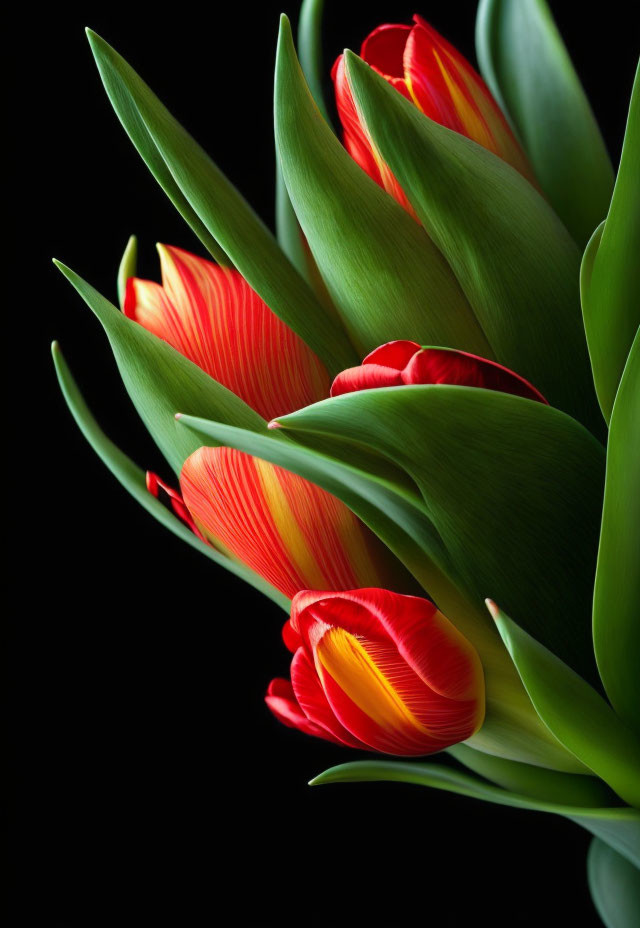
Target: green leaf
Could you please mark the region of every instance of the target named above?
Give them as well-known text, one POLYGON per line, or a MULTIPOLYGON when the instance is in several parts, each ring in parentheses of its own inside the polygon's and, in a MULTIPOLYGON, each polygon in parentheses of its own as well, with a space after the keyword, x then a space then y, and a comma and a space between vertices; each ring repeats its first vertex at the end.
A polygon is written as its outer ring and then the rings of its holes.
POLYGON ((477 774, 510 791, 546 801, 569 805, 601 807, 616 803, 615 794, 597 777, 558 772, 529 764, 516 762, 475 750, 465 743, 452 746, 447 751, 451 756, 477 774))
POLYGON ((59 384, 65 400, 79 428, 95 452, 125 489, 155 518, 178 537, 219 565, 230 571, 266 595, 288 612, 290 607, 290 601, 264 579, 241 563, 233 561, 199 539, 190 529, 147 490, 145 472, 135 464, 104 434, 88 408, 67 365, 57 342, 52 344, 52 352, 59 384))
POLYGON ((102 324, 109 339, 123 381, 129 395, 149 431, 178 476, 185 459, 202 445, 194 436, 179 426, 175 419, 175 412, 180 409, 196 411, 248 429, 267 430, 263 419, 233 393, 211 378, 201 369, 166 343, 135 322, 129 319, 73 271, 56 261, 56 265, 87 303, 102 324))
POLYGON ((593 390, 579 301, 579 251, 554 212, 531 184, 506 162, 469 139, 430 120, 357 56, 348 51, 345 56, 348 77, 359 112, 380 154, 398 180, 430 236, 450 264, 498 361, 531 381, 551 403, 589 425, 602 425, 593 390))
POLYGON ((488 357, 492 352, 447 262, 419 224, 358 167, 324 121, 306 85, 295 54, 288 19, 282 18, 278 48, 275 89, 276 136, 285 180, 296 214, 332 299, 360 356, 389 340, 407 338, 421 342, 461 348, 488 357))
POLYGON ((587 861, 587 868, 590 892, 595 906, 606 928, 636 928, 640 921, 640 869, 599 838, 594 838, 591 843, 587 861))
POLYGON ((519 135, 543 190, 579 246, 584 247, 594 229, 606 217, 613 184, 613 170, 600 132, 588 101, 545 0, 479 0, 476 33, 476 48, 481 71, 490 88, 519 135))
POLYGON ((593 606, 593 631, 596 659, 604 687, 613 706, 624 721, 640 735, 640 403, 640 329, 632 347, 616 397, 611 418, 608 447, 604 502, 593 606))
POLYGON ((303 0, 300 9, 298 31, 298 41, 300 64, 311 93, 317 106, 325 121, 330 125, 331 123, 324 100, 323 83, 325 72, 322 49, 322 38, 321 34, 324 5, 324 0, 303 0))
POLYGON ((343 764, 330 768, 311 780, 311 786, 343 782, 368 782, 373 781, 404 782, 431 787, 506 806, 558 814, 569 818, 606 842, 629 860, 640 866, 640 814, 636 809, 622 808, 595 808, 543 801, 505 790, 456 769, 432 763, 422 763, 367 760, 343 764))
POLYGON ((414 484, 396 467, 380 456, 367 453, 361 445, 311 436, 311 444, 296 444, 279 430, 260 434, 184 415, 179 421, 199 434, 201 444, 213 440, 271 462, 310 480, 340 499, 369 526, 411 572, 448 617, 475 646, 482 660, 486 687, 486 719, 480 731, 472 740, 475 747, 503 756, 570 772, 586 772, 584 767, 552 736, 537 716, 493 624, 486 613, 471 601, 454 569, 414 484))
POLYGON ((89 39, 106 91, 124 127, 154 175, 217 261, 225 264, 224 254, 272 310, 316 352, 333 374, 354 363, 354 353, 341 327, 327 314, 308 286, 288 260, 271 233, 240 194, 202 149, 173 117, 124 59, 100 37, 89 30, 89 39))
POLYGON ((136 276, 137 260, 137 236, 131 235, 128 241, 119 266, 117 280, 117 289, 120 306, 123 307, 126 293, 126 285, 128 278, 136 276))
POLYGON ((488 592, 518 616, 523 626, 582 674, 597 681, 589 619, 591 609, 604 471, 604 451, 598 442, 576 421, 550 406, 495 391, 447 385, 427 385, 384 388, 341 395, 277 419, 280 425, 296 437, 322 436, 324 442, 334 441, 337 458, 345 441, 376 453, 410 475, 420 490, 429 517, 453 568, 474 603, 479 606, 488 592))
POLYGON ((581 272, 581 291, 584 321, 596 390, 603 414, 608 421, 631 344, 640 323, 640 173, 640 67, 636 74, 620 164, 610 208, 605 223, 596 229, 585 251, 581 272))
POLYGON ((492 602, 488 600, 488 606, 539 716, 559 741, 583 763, 606 782, 629 805, 640 806, 640 743, 633 733, 623 723, 603 698, 577 674, 546 648, 520 628, 492 602))

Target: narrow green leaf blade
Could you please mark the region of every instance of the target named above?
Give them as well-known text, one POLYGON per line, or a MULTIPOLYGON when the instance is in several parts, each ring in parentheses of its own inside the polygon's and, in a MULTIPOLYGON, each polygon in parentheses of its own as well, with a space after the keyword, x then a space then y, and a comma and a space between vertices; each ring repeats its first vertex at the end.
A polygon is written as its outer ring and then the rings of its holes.
POLYGON ((371 450, 409 474, 421 491, 426 511, 454 568, 474 603, 480 605, 489 591, 514 613, 531 633, 589 679, 597 680, 589 618, 591 610, 604 472, 604 449, 579 423, 550 406, 495 391, 447 385, 420 385, 369 390, 338 396, 277 419, 278 423, 297 438, 322 437, 325 442, 334 441, 336 457, 347 442, 371 450))
POLYGON ((69 409, 80 430, 98 456, 121 484, 150 514, 173 533, 192 547, 263 593, 288 612, 290 605, 289 600, 257 574, 242 564, 231 560, 210 546, 203 543, 190 529, 147 490, 145 473, 106 436, 91 413, 70 371, 58 344, 53 342, 52 353, 57 376, 62 393, 69 409))
POLYGON ((568 805, 601 807, 617 803, 615 795, 602 781, 595 777, 577 774, 564 773, 491 755, 473 748, 467 743, 451 746, 447 752, 459 762, 475 773, 510 791, 545 801, 568 805))
POLYGON ((640 806, 640 742, 624 724, 601 696, 579 676, 546 648, 520 628, 492 602, 488 600, 488 606, 536 710, 551 732, 588 767, 605 781, 623 799, 631 805, 640 806))
POLYGON ((106 91, 122 123, 153 173, 158 176, 158 165, 164 165, 161 184, 167 192, 177 190, 189 211, 180 210, 193 227, 193 216, 198 228, 207 232, 202 240, 216 260, 222 263, 220 249, 273 311, 315 351, 333 374, 354 363, 354 353, 342 329, 325 311, 305 282, 288 260, 271 233, 240 194, 203 150, 174 118, 122 57, 95 33, 89 31, 89 39, 106 91), (172 179, 166 184, 166 174, 172 179))
POLYGON ((458 347, 487 357, 493 354, 448 264, 418 223, 358 167, 324 121, 306 85, 295 52, 288 20, 283 16, 278 47, 275 89, 276 139, 281 158, 283 174, 296 214, 332 299, 360 356, 389 340, 406 338, 425 343, 458 347))
POLYGON ((617 850, 629 860, 640 866, 640 814, 636 809, 622 808, 586 808, 576 805, 547 802, 505 790, 456 769, 433 763, 400 762, 381 760, 366 760, 343 764, 330 768, 311 780, 310 785, 323 785, 331 783, 383 781, 390 782, 404 782, 441 789, 481 800, 518 808, 552 813, 566 816, 605 841, 617 850))
POLYGON ((544 192, 580 247, 584 247, 594 229, 606 217, 613 184, 613 170, 597 123, 568 53, 545 0, 479 0, 476 33, 476 48, 481 71, 490 88, 518 133, 544 192))
POLYGON ((621 159, 610 208, 605 223, 596 229, 586 248, 581 271, 581 291, 584 322, 596 390, 603 414, 609 421, 617 389, 633 339, 640 323, 640 187, 640 66, 635 79, 621 159))
POLYGON ((592 898, 599 915, 607 928, 636 928, 640 921, 640 869, 599 838, 594 838, 590 846, 587 862, 588 881, 592 898))
POLYGON ((137 262, 137 238, 133 234, 129 239, 121 260, 118 271, 117 284, 118 299, 121 307, 123 307, 126 293, 126 285, 128 278, 136 276, 137 262))
POLYGON ((603 426, 593 389, 580 308, 578 282, 580 255, 576 246, 544 198, 518 172, 500 158, 465 137, 429 119, 356 55, 348 51, 345 56, 348 77, 359 111, 376 146, 398 180, 430 236, 450 264, 498 361, 530 380, 552 404, 566 411, 588 426, 603 426))
POLYGON ((324 7, 324 0, 303 0, 300 9, 298 29, 298 43, 300 63, 312 96, 325 121, 330 125, 331 123, 324 100, 323 79, 325 75, 322 48, 322 22, 324 7))
POLYGON ((640 736, 640 409, 640 329, 631 350, 613 407, 609 435, 604 502, 593 606, 593 632, 596 660, 607 695, 620 717, 640 736))
POLYGON ((180 427, 175 419, 176 411, 182 409, 205 414, 248 429, 266 431, 266 425, 260 416, 234 394, 208 376, 204 371, 163 341, 132 320, 126 318, 121 312, 74 272, 59 262, 54 262, 90 307, 103 326, 108 337, 126 389, 144 423, 175 472, 179 475, 185 459, 202 445, 193 434, 180 427))

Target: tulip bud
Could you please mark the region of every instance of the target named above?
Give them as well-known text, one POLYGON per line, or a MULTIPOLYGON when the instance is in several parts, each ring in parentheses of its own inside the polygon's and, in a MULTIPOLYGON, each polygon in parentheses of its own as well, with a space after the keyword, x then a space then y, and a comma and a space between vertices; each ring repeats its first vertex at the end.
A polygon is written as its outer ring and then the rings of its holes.
POLYGON ((444 384, 477 387, 508 393, 543 403, 547 402, 540 392, 524 378, 496 362, 454 349, 430 347, 423 348, 417 343, 405 339, 385 344, 367 355, 360 366, 346 370, 337 375, 331 387, 331 396, 338 396, 344 393, 380 387, 423 384, 444 384))
MULTIPOLYGON (((420 16, 414 15, 414 25, 386 24, 375 29, 362 43, 361 57, 429 118, 473 140, 506 161, 533 183, 535 179, 526 157, 484 81, 464 57, 420 16)), ((397 181, 376 150, 357 111, 345 71, 342 54, 332 68, 338 113, 344 132, 344 144, 355 161, 379 184, 410 212, 415 215, 397 181)))
POLYGON ((292 602, 291 617, 284 630, 285 642, 294 655, 291 666, 291 681, 273 680, 265 698, 272 712, 287 725, 347 746, 397 755, 416 756, 430 754, 471 737, 483 723, 485 706, 483 669, 475 649, 447 619, 426 599, 370 588, 339 593, 303 591, 292 602))

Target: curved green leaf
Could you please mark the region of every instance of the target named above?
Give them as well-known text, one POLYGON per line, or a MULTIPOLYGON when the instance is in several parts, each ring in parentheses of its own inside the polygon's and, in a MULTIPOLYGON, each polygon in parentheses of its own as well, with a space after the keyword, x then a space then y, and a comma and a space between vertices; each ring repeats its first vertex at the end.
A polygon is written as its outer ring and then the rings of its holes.
POLYGON ((290 607, 290 601, 274 587, 257 574, 239 562, 233 561, 209 545, 204 544, 190 529, 147 490, 145 472, 130 459, 104 434, 88 408, 68 367, 57 342, 52 344, 52 352, 59 384, 65 400, 79 428, 95 452, 125 489, 155 518, 178 537, 219 565, 228 570, 266 595, 288 612, 290 607))
POLYGON ((606 222, 597 228, 587 246, 581 270, 581 291, 584 321, 596 390, 605 419, 609 421, 617 389, 633 339, 640 323, 640 177, 640 66, 635 78, 620 165, 606 222))
POLYGON ((324 121, 306 85, 295 52, 288 20, 283 16, 278 47, 275 89, 276 136, 286 185, 301 226, 334 303, 360 356, 389 340, 402 338, 464 349, 488 357, 492 352, 448 264, 418 223, 358 167, 324 121))
POLYGON ((636 928, 640 921, 640 869, 599 838, 594 838, 591 843, 587 860, 587 868, 590 892, 597 911, 607 928, 636 928))
POLYGON ((128 241, 119 266, 117 280, 117 285, 118 299, 121 307, 123 307, 126 293, 126 285, 128 278, 136 276, 137 260, 137 236, 131 235, 128 241))
POLYGON ((596 658, 601 678, 610 701, 623 720, 640 735, 640 413, 640 329, 632 347, 616 397, 611 418, 608 447, 604 502, 593 606, 593 633, 596 658))
POLYGON ((492 602, 488 600, 488 606, 539 716, 558 740, 630 805, 640 806, 640 742, 618 717, 605 700, 577 674, 546 648, 520 628, 492 602))
POLYGON ((54 262, 90 307, 103 326, 108 337, 125 386, 137 410, 149 431, 175 472, 179 475, 185 459, 202 445, 193 435, 181 428, 174 419, 177 409, 188 409, 209 415, 221 420, 249 429, 266 431, 264 420, 233 393, 211 378, 200 368, 159 338, 137 323, 129 319, 80 277, 59 262, 54 262))
POLYGON ((447 752, 459 762, 477 774, 510 791, 546 801, 569 805, 601 807, 616 804, 615 794, 600 780, 596 777, 559 772, 528 764, 505 759, 476 750, 465 743, 450 747, 447 752))
POLYGON ((415 487, 402 472, 379 456, 364 452, 361 445, 312 436, 311 445, 294 443, 277 430, 266 435, 182 415, 179 421, 199 433, 201 443, 213 440, 279 465, 315 483, 345 502, 378 536, 408 569, 444 612, 476 647, 483 663, 486 688, 486 719, 479 733, 472 738, 474 747, 499 755, 559 770, 585 773, 585 769, 549 732, 535 713, 510 659, 484 609, 478 609, 470 599, 447 554, 415 487))
POLYGON ((89 39, 106 91, 119 118, 141 155, 172 200, 218 262, 226 263, 225 255, 272 310, 318 354, 333 374, 354 363, 354 353, 341 327, 327 314, 299 273, 294 269, 270 232, 239 193, 202 149, 173 117, 124 59, 99 36, 89 30, 89 39))
POLYGON ((348 51, 345 56, 349 82, 359 111, 376 146, 405 191, 429 235, 450 264, 498 361, 530 380, 550 402, 588 425, 602 426, 593 389, 580 309, 578 281, 580 257, 577 247, 543 197, 518 172, 500 158, 465 137, 430 120, 357 56, 348 51))
POLYGON ((598 538, 604 469, 604 450, 579 423, 550 406, 498 392, 457 386, 427 385, 368 390, 332 398, 278 419, 278 424, 297 437, 322 436, 324 441, 349 442, 374 451, 406 472, 420 488, 425 508, 447 554, 475 605, 483 602, 488 591, 520 618, 524 627, 586 677, 597 680, 589 621, 598 538))
POLYGON ((309 782, 312 786, 343 782, 368 782, 372 781, 403 782, 432 787, 478 799, 512 807, 553 813, 568 817, 606 842, 629 860, 640 866, 640 814, 636 809, 622 808, 594 808, 543 801, 505 790, 458 770, 433 763, 424 763, 366 760, 335 766, 325 771, 309 782))
POLYGON ((594 229, 606 216, 613 185, 613 170, 600 132, 588 101, 545 0, 479 0, 476 33, 476 48, 481 71, 490 88, 518 133, 544 192, 580 247, 584 247, 594 229))
POLYGON ((322 38, 321 34, 324 0, 303 0, 300 9, 298 31, 298 43, 300 63, 311 93, 325 121, 330 125, 331 123, 324 100, 323 81, 325 73, 322 50, 322 38))

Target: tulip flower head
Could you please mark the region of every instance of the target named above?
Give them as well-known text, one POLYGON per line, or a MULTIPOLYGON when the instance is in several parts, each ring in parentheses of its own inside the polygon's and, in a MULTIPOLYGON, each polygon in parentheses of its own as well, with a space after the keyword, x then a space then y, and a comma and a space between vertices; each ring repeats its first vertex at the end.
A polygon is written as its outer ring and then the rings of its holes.
POLYGON ((338 593, 302 591, 293 598, 291 616, 282 633, 286 646, 293 652, 290 681, 279 678, 271 682, 265 699, 272 712, 283 724, 343 745, 397 755, 416 756, 430 754, 471 737, 480 727, 484 718, 484 681, 481 663, 474 648, 431 602, 422 598, 397 594, 383 589, 360 589, 338 593))
MULTIPOLYGON (((473 140, 509 163, 529 180, 536 183, 528 161, 486 84, 466 59, 420 16, 414 15, 414 25, 398 24, 385 24, 376 28, 362 43, 360 56, 377 72, 430 119, 473 140)), ((345 146, 356 162, 406 209, 415 215, 397 181, 376 150, 360 117, 347 78, 343 55, 336 60, 332 70, 338 113, 343 129, 345 146)))

